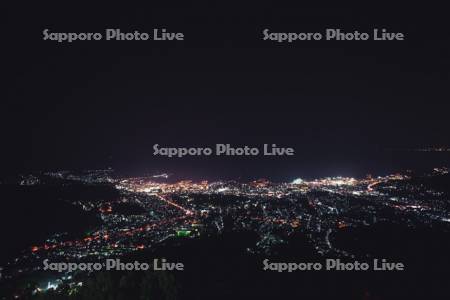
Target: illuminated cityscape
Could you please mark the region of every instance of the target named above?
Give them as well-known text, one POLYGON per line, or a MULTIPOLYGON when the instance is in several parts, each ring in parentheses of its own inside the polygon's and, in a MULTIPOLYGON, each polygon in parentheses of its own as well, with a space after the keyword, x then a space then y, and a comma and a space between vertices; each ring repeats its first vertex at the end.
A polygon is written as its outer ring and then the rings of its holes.
MULTIPOLYGON (((5 282, 24 276, 30 276, 41 269, 43 260, 60 261, 86 261, 125 256, 131 253, 156 249, 167 241, 177 239, 199 239, 210 236, 220 236, 224 231, 256 233, 259 239, 247 252, 253 254, 271 254, 277 246, 284 243, 291 235, 300 233, 310 241, 318 255, 348 258, 358 257, 354 253, 338 247, 334 244, 335 235, 341 231, 351 228, 367 227, 382 222, 405 224, 412 227, 433 227, 437 224, 446 230, 450 230, 450 210, 447 193, 430 188, 424 183, 428 180, 448 176, 449 170, 445 168, 436 168, 425 174, 407 172, 384 176, 360 178, 329 177, 312 180, 295 179, 288 183, 275 183, 265 179, 244 183, 234 181, 196 182, 185 180, 170 182, 169 174, 159 174, 145 177, 125 178, 116 177, 113 170, 93 170, 75 173, 66 171, 42 173, 22 176, 18 183, 24 186, 81 184, 87 186, 104 186, 117 192, 117 197, 101 199, 97 201, 81 200, 70 203, 88 213, 94 213, 101 221, 100 225, 78 239, 69 239, 64 232, 57 233, 23 251, 1 269, 1 280, 5 282)), ((60 278, 47 282, 32 292, 39 293, 49 289, 58 289, 58 284, 63 282, 70 283, 74 290, 82 286, 82 282, 73 282, 71 274, 60 274, 60 278)))

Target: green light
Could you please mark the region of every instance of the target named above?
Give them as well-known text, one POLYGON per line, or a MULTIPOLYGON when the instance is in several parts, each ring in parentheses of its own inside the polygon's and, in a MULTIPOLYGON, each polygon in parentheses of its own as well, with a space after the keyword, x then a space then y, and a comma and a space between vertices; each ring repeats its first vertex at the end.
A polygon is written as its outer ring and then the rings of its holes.
POLYGON ((190 235, 191 233, 191 231, 189 230, 178 230, 176 235, 178 236, 176 237, 186 237, 190 235))

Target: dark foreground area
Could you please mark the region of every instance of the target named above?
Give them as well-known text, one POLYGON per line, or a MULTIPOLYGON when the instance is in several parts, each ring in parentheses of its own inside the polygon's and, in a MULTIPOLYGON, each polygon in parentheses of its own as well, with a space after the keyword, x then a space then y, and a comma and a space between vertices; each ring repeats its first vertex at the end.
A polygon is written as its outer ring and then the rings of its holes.
MULTIPOLYGON (((142 253, 127 258, 131 261, 149 262, 154 258, 164 257, 171 261, 184 262, 185 271, 109 271, 95 272, 89 276, 81 278, 85 282, 82 287, 75 289, 65 286, 59 287, 58 291, 37 295, 31 299, 225 299, 441 299, 448 294, 448 283, 450 263, 447 254, 450 248, 448 235, 439 246, 422 244, 422 234, 412 236, 406 234, 397 238, 398 244, 410 245, 410 248, 397 248, 405 252, 402 260, 406 267, 405 271, 299 271, 291 272, 263 271, 263 261, 267 256, 249 254, 245 249, 254 243, 256 237, 248 233, 226 233, 219 237, 196 240, 180 240, 172 241, 155 253, 142 253)), ((303 236, 294 236, 288 246, 282 246, 277 249, 277 254, 269 257, 271 262, 294 262, 309 261, 324 262, 324 258, 315 255, 312 247, 303 236)), ((387 247, 380 246, 388 240, 379 239, 380 247, 374 250, 387 255, 387 247)), ((390 257, 401 257, 400 253, 395 253, 392 247, 390 257)), ((404 229, 399 229, 386 237, 390 238, 404 229)), ((430 234, 423 231, 424 236, 430 234)))

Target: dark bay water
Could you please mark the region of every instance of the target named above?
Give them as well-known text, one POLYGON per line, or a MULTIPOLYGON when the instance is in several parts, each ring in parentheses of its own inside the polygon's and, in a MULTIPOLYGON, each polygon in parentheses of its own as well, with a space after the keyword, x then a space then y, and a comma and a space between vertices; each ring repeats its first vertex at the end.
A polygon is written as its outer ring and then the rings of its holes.
POLYGON ((102 199, 106 197, 114 197, 114 191, 107 188, 102 188, 79 185, 38 185, 34 186, 0 185, 0 231, 2 239, 1 258, 2 263, 32 245, 41 243, 52 234, 56 233, 67 232, 68 238, 81 235, 87 230, 100 222, 93 213, 83 211, 69 202, 73 201, 102 199))

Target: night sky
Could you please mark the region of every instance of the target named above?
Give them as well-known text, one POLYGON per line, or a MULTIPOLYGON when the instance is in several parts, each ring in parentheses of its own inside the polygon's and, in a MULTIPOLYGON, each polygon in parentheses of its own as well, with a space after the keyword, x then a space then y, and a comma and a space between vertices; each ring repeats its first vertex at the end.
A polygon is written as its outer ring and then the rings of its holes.
MULTIPOLYGON (((406 155, 398 150, 431 146, 450 146, 449 93, 450 49, 447 11, 440 7, 370 5, 365 7, 319 6, 283 7, 275 1, 262 1, 253 5, 230 6, 201 3, 181 6, 154 4, 147 7, 99 6, 33 6, 8 8, 2 46, 6 51, 3 70, 6 75, 6 100, 2 102, 2 173, 63 169, 112 168, 134 174, 165 171, 193 178, 250 178, 267 177, 286 180, 297 176, 358 175, 408 167, 411 162, 426 165, 436 163, 426 154, 405 159, 406 155), (172 159, 152 156, 152 147, 156 143, 174 147, 211 146, 217 143, 256 146, 269 143, 295 148, 295 157, 270 158, 258 157, 237 158, 224 157, 172 159), (379 42, 371 41, 310 41, 280 44, 262 40, 262 31, 265 27, 277 32, 322 32, 328 27, 371 32, 375 27, 405 33, 406 41, 379 42), (104 32, 104 28, 119 28, 123 31, 151 32, 155 27, 185 33, 185 41, 173 42, 138 41, 93 41, 62 43, 41 40, 45 27, 54 32, 104 32)), ((443 154, 435 162, 443 163, 450 161, 450 154, 443 154)))

